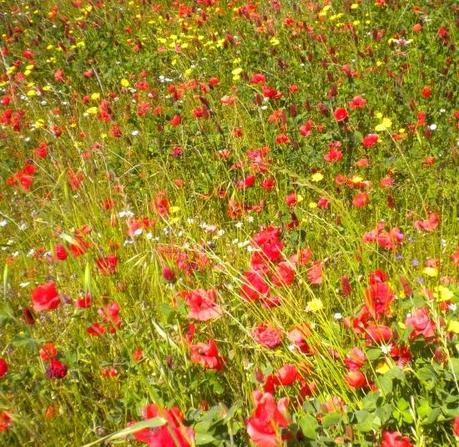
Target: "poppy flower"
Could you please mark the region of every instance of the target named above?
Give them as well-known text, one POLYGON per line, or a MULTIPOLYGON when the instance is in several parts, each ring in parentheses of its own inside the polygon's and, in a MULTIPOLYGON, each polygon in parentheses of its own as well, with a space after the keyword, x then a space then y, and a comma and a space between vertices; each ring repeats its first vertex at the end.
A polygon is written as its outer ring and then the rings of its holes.
POLYGON ((6 360, 2 358, 0 358, 0 379, 4 377, 7 373, 8 371, 8 364, 6 360))
POLYGON ((365 100, 362 96, 358 95, 359 96, 355 96, 350 102, 349 100, 349 107, 352 109, 357 109, 364 108, 367 103, 366 98, 365 100))
POLYGON ((279 447, 283 445, 282 438, 280 434, 280 429, 289 427, 290 418, 288 411, 288 398, 282 398, 277 403, 271 393, 263 393, 260 391, 255 391, 253 395, 256 405, 252 415, 246 420, 247 432, 255 447, 279 447))
POLYGON ((384 431, 382 437, 381 447, 414 447, 410 440, 407 436, 403 436, 400 432, 394 432, 384 431))
POLYGON ((222 370, 224 362, 222 357, 219 354, 218 348, 216 344, 215 340, 211 339, 206 343, 198 343, 190 346, 191 352, 191 361, 198 364, 202 365, 205 369, 222 370))
POLYGON ((312 354, 311 348, 306 339, 311 336, 311 331, 308 325, 304 324, 305 325, 293 327, 288 334, 288 340, 297 348, 303 353, 308 355, 312 354))
POLYGON ((369 196, 367 192, 358 192, 353 198, 352 203, 354 207, 359 208, 363 208, 367 206, 369 202, 369 196))
POLYGON ((435 213, 430 213, 427 219, 415 221, 414 226, 418 231, 433 232, 438 226, 440 222, 440 217, 435 213))
POLYGON ((260 272, 254 270, 250 270, 244 274, 244 281, 241 287, 241 297, 250 301, 254 301, 266 296, 269 291, 269 287, 267 283, 260 272))
POLYGON ((48 367, 46 371, 47 376, 51 379, 60 379, 64 378, 67 374, 68 369, 67 366, 60 361, 56 359, 51 359, 51 360, 48 367))
POLYGON ((284 245, 280 239, 280 229, 273 226, 269 226, 258 233, 253 237, 252 241, 254 245, 262 249, 263 253, 268 257, 270 261, 275 262, 279 260, 282 256, 282 250, 284 245))
POLYGON ((271 280, 274 285, 279 286, 289 286, 294 282, 295 278, 295 271, 289 263, 284 261, 278 264, 272 276, 271 280))
POLYGON ((395 294, 387 283, 373 283, 366 289, 365 294, 365 301, 369 311, 373 317, 378 320, 389 311, 391 304, 395 297, 395 294))
POLYGON ((191 447, 194 443, 194 432, 192 428, 184 426, 184 417, 178 407, 174 407, 170 409, 164 409, 154 404, 148 404, 143 410, 142 415, 144 420, 146 420, 158 417, 165 420, 166 424, 158 427, 141 429, 133 434, 136 440, 151 447, 191 447))
POLYGON ((375 134, 367 134, 367 135, 363 137, 362 142, 363 146, 367 149, 368 149, 374 146, 379 140, 379 135, 375 134))
POLYGON ((367 345, 380 344, 386 344, 390 342, 393 338, 393 332, 391 328, 387 326, 381 325, 373 325, 369 326, 365 329, 366 337, 366 341, 367 345))
POLYGON ((118 259, 116 255, 109 255, 109 256, 98 258, 96 259, 96 263, 99 273, 100 273, 104 275, 112 275, 116 273, 116 268, 118 263, 118 259))
POLYGON ((430 317, 427 309, 424 307, 413 311, 410 316, 406 318, 405 322, 406 326, 411 328, 410 338, 414 338, 418 336, 422 336, 425 338, 430 338, 434 337, 435 333, 435 325, 430 317))
POLYGON ((61 301, 57 291, 55 283, 53 281, 49 281, 49 282, 38 286, 32 291, 32 295, 33 309, 37 312, 53 310, 57 308, 60 305, 61 301))
POLYGON ((10 413, 5 411, 0 411, 0 433, 5 431, 9 428, 12 423, 12 419, 10 413))
POLYGON ((181 292, 189 308, 188 318, 200 321, 206 321, 218 318, 222 315, 222 309, 216 302, 216 293, 215 289, 206 290, 204 289, 194 289, 196 290, 181 292))
POLYGON ((337 108, 333 113, 334 117, 337 122, 341 122, 345 121, 348 117, 349 116, 347 110, 343 108, 337 108))
POLYGON ((347 368, 352 371, 353 370, 359 370, 364 365, 366 361, 366 357, 363 351, 357 347, 354 347, 346 356, 344 360, 344 362, 347 368))
POLYGON ((266 323, 262 323, 255 328, 252 332, 252 335, 255 341, 265 347, 272 349, 280 345, 282 341, 282 332, 278 329, 273 327, 266 323))
POLYGON ((356 389, 361 388, 365 386, 367 382, 367 380, 365 376, 361 371, 357 370, 351 370, 346 373, 345 378, 346 383, 352 388, 356 389))

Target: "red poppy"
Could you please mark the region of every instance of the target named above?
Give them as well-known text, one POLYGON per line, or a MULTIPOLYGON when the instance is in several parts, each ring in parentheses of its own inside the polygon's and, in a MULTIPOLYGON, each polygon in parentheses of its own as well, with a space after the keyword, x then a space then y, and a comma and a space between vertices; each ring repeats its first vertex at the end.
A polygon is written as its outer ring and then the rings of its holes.
POLYGON ((211 339, 206 343, 198 343, 190 346, 191 352, 191 361, 198 364, 202 365, 205 369, 222 370, 224 362, 222 357, 220 357, 217 346, 215 340, 211 339))
POLYGON ((367 149, 373 147, 379 140, 379 136, 376 134, 367 134, 364 138, 363 136, 362 142, 363 146, 367 149))
POLYGON ((282 341, 282 332, 278 329, 273 327, 265 323, 261 323, 252 331, 252 335, 256 342, 268 348, 272 349, 280 345, 282 341))
POLYGON ((165 420, 167 424, 153 428, 145 428, 134 433, 135 439, 140 442, 146 444, 150 447, 191 447, 194 443, 194 432, 192 428, 183 426, 184 419, 183 415, 177 406, 170 409, 163 409, 154 404, 148 404, 143 410, 142 415, 144 420, 146 420, 158 417, 165 420))
POLYGON ((413 446, 410 440, 407 436, 403 436, 400 432, 394 432, 384 431, 382 438, 381 447, 413 447, 413 446))
POLYGON ((357 370, 351 370, 346 373, 345 378, 346 383, 352 388, 356 389, 364 387, 367 383, 367 380, 365 376, 361 371, 357 370))
POLYGON ((36 312, 40 312, 46 310, 54 310, 60 305, 61 301, 56 289, 56 284, 52 281, 48 281, 50 282, 37 286, 32 292, 32 296, 33 308, 36 312))
POLYGON ((359 208, 363 208, 367 206, 369 202, 369 196, 367 192, 358 192, 353 198, 352 203, 354 207, 359 208))
POLYGON ((0 433, 5 431, 8 429, 12 422, 11 414, 5 411, 1 411, 0 414, 0 433))
POLYGON ((194 289, 196 290, 182 292, 181 294, 184 298, 189 308, 188 318, 200 321, 206 321, 215 319, 222 315, 222 309, 216 302, 217 295, 215 289, 206 290, 204 289, 194 289))
POLYGON ((349 370, 359 370, 364 365, 366 361, 366 357, 364 352, 359 348, 358 347, 354 347, 346 356, 344 360, 344 362, 346 366, 349 370))
POLYGON ((337 108, 333 113, 334 117, 337 122, 341 122, 345 121, 348 117, 349 116, 347 110, 343 108, 337 108))
POLYGON ((60 379, 64 378, 67 374, 68 369, 67 366, 60 361, 56 359, 51 359, 51 360, 46 372, 47 376, 51 379, 60 379))
POLYGON ((96 264, 99 272, 104 275, 112 275, 116 273, 117 263, 118 265, 118 259, 116 255, 108 255, 110 256, 102 257, 96 259, 96 264))
POLYGON ((285 261, 278 263, 271 279, 272 283, 276 286, 289 286, 294 282, 295 278, 295 271, 291 264, 285 261))
POLYGON ((373 283, 366 289, 365 294, 365 301, 369 311, 373 317, 373 318, 378 319, 385 315, 389 311, 391 303, 395 297, 395 295, 390 287, 387 283, 373 283))
POLYGON ((0 358, 0 379, 4 377, 7 373, 8 371, 8 364, 6 360, 2 358, 0 358))
POLYGON ((280 447, 283 443, 280 431, 281 428, 288 428, 290 420, 288 412, 288 398, 282 398, 277 403, 271 393, 263 393, 259 391, 255 391, 253 395, 256 405, 252 415, 246 420, 247 430, 250 438, 256 447, 280 447))
POLYGON ((435 324, 431 319, 428 312, 427 308, 423 307, 413 311, 410 316, 406 318, 405 322, 406 326, 411 327, 410 338, 414 338, 417 336, 422 336, 425 338, 430 338, 434 337, 435 333, 435 324))

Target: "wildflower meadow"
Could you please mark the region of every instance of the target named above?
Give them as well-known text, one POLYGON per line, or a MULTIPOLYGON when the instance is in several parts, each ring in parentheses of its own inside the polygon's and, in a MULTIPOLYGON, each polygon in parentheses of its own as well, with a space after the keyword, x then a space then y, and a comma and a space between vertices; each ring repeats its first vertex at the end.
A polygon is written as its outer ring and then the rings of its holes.
POLYGON ((58 447, 123 446, 178 447, 316 447, 335 446, 420 447, 459 446, 459 3, 449 0, 0 0, 0 447, 58 447))

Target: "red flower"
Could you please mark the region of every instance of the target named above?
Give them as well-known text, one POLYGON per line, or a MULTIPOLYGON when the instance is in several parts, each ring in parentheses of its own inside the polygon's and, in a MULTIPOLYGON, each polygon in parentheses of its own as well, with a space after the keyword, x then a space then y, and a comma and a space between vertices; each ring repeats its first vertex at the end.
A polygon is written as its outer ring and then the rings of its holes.
POLYGON ((100 323, 94 323, 94 324, 87 328, 87 333, 92 336, 100 336, 104 334, 105 334, 106 330, 104 326, 100 323))
POLYGON ((367 381, 365 376, 361 371, 357 370, 352 370, 347 372, 345 379, 347 383, 351 388, 355 388, 356 389, 364 387, 366 385, 367 381))
POLYGON ((115 302, 108 304, 103 307, 98 309, 98 313, 102 318, 102 319, 108 323, 110 327, 110 331, 113 333, 121 326, 121 320, 119 316, 120 308, 119 304, 115 302))
POLYGON ((261 249, 263 255, 265 255, 268 260, 272 262, 279 262, 282 258, 282 251, 284 247, 283 243, 280 239, 280 231, 277 227, 269 226, 255 235, 252 240, 252 244, 257 248, 261 249))
POLYGON ((47 342, 40 348, 39 353, 40 357, 43 361, 48 362, 56 358, 58 353, 56 348, 53 342, 47 342))
POLYGON ((307 276, 308 280, 311 285, 319 285, 322 283, 323 279, 322 274, 323 276, 323 262, 321 261, 315 261, 312 267, 309 268, 307 272, 307 276))
POLYGON ((376 134, 368 134, 363 138, 362 142, 363 146, 367 149, 373 147, 379 140, 379 136, 376 134))
POLYGON ((169 203, 167 195, 168 194, 164 191, 163 191, 159 193, 158 194, 154 200, 154 206, 159 216, 164 217, 168 215, 169 213, 169 203))
POLYGON ((98 269, 101 274, 106 275, 112 275, 116 273, 116 268, 118 263, 118 259, 116 255, 108 255, 110 256, 103 257, 96 259, 96 264, 98 269))
POLYGON ((459 437, 459 416, 456 416, 454 420, 453 431, 456 437, 459 437))
POLYGON ((142 417, 146 420, 158 417, 162 418, 166 420, 166 424, 159 427, 143 429, 134 433, 135 439, 140 442, 146 444, 151 447, 191 447, 194 436, 193 428, 183 426, 184 418, 180 410, 176 407, 169 409, 163 409, 154 404, 148 404, 143 410, 142 417))
POLYGON ((245 273, 245 281, 241 287, 241 296, 245 299, 250 301, 254 301, 267 296, 269 291, 269 287, 262 275, 262 274, 257 271, 251 270, 245 273))
POLYGON ((298 377, 298 372, 297 368, 293 365, 289 364, 287 364, 283 366, 276 372, 276 378, 277 378, 280 385, 284 386, 288 386, 295 382, 298 377))
POLYGON ((288 194, 285 199, 285 204, 286 202, 287 206, 292 207, 296 205, 298 200, 297 194, 295 192, 291 192, 293 193, 288 194))
POLYGON ((5 359, 1 358, 0 359, 0 379, 2 378, 7 374, 8 370, 8 364, 5 359))
POLYGON ((340 161, 343 157, 343 153, 338 148, 333 146, 334 147, 330 147, 329 151, 323 156, 324 160, 330 163, 337 161, 340 161))
POLYGON ((294 344, 302 353, 307 354, 313 354, 310 347, 306 340, 311 334, 310 328, 307 324, 303 324, 305 325, 295 327, 290 330, 288 334, 288 338, 290 342, 294 344))
POLYGON ((309 136, 311 133, 314 125, 312 120, 308 120, 300 126, 299 130, 301 135, 305 137, 309 136))
POLYGON ((358 95, 359 96, 355 96, 349 103, 349 107, 352 109, 355 109, 364 108, 367 102, 363 97, 358 95))
POLYGON ((199 364, 206 369, 221 370, 223 367, 223 360, 220 356, 218 350, 215 340, 211 339, 206 343, 198 343, 190 346, 191 352, 191 361, 199 364))
POLYGON ((255 328, 252 332, 252 335, 256 342, 268 348, 272 349, 280 345, 282 341, 282 334, 280 330, 269 325, 264 323, 262 323, 255 328))
POLYGON ((55 284, 53 281, 49 281, 48 283, 37 286, 32 292, 32 296, 33 308, 36 312, 40 312, 46 310, 54 310, 60 305, 61 301, 57 292, 55 284))
POLYGON ((359 192, 353 197, 352 204, 357 208, 363 208, 367 206, 369 202, 369 196, 367 192, 359 192))
POLYGON ((290 285, 294 282, 295 278, 295 271, 292 267, 288 262, 283 261, 277 265, 276 269, 271 278, 272 283, 276 286, 286 286, 290 285))
POLYGON ((346 120, 348 117, 349 116, 347 110, 343 108, 337 108, 333 113, 334 117, 337 122, 341 122, 346 120))
POLYGON ((367 288, 365 292, 365 299, 367 307, 373 318, 378 319, 389 311, 392 302, 395 296, 390 286, 386 283, 373 283, 367 288))
POLYGON ((55 258, 62 261, 66 260, 68 256, 68 254, 64 246, 60 244, 59 244, 55 246, 55 258))
POLYGON ((366 358, 365 354, 360 348, 356 347, 354 347, 346 356, 344 360, 344 362, 347 368, 351 370, 359 370, 365 364, 366 358))
POLYGON ((375 326, 369 326, 366 330, 366 342, 368 345, 377 344, 386 344, 391 341, 393 337, 393 333, 391 328, 387 326, 381 325, 375 326))
POLYGON ((208 321, 217 318, 222 315, 222 311, 220 307, 216 302, 216 293, 215 289, 206 290, 202 289, 195 289, 197 290, 187 291, 181 293, 189 307, 188 318, 200 321, 208 321))
POLYGON ((437 213, 430 213, 427 219, 415 221, 414 226, 418 231, 432 232, 433 231, 437 228, 440 222, 440 219, 437 213))
POLYGON ((414 338, 421 335, 425 338, 432 338, 435 334, 435 325, 429 316, 428 310, 424 307, 425 308, 416 309, 410 316, 406 318, 405 323, 408 326, 412 328, 412 330, 410 334, 410 338, 414 338))
POLYGON ((382 438, 381 447, 413 447, 413 446, 410 440, 407 436, 403 436, 400 432, 394 432, 384 431, 382 438))
POLYGON ((0 433, 5 431, 8 429, 12 422, 12 419, 9 413, 5 411, 1 411, 3 412, 0 412, 0 433))
POLYGON ((271 393, 263 393, 259 391, 255 391, 253 395, 256 405, 252 415, 246 420, 247 430, 250 438, 256 447, 279 447, 283 445, 282 438, 279 432, 281 428, 287 428, 289 424, 288 403, 288 399, 282 398, 277 403, 271 393))
POLYGON ((63 364, 63 363, 56 359, 51 359, 49 366, 46 372, 47 376, 51 379, 61 379, 65 377, 68 371, 67 366, 63 364))

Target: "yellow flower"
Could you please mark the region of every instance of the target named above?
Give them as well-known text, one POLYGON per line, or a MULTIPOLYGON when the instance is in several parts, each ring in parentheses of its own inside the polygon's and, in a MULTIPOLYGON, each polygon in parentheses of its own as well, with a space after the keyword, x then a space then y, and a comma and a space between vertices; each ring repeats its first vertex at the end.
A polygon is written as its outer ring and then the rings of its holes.
POLYGON ((130 84, 128 80, 124 78, 120 81, 121 86, 124 87, 129 87, 130 84))
POLYGON ((272 46, 276 46, 280 44, 280 42, 278 38, 274 36, 270 39, 270 43, 272 46))
POLYGON ((433 295, 436 297, 438 301, 447 301, 452 299, 454 295, 452 291, 446 287, 442 285, 438 285, 440 286, 436 287, 435 291, 433 295))
POLYGON ((423 272, 426 276, 433 277, 437 277, 438 275, 438 271, 436 268, 432 267, 425 267, 423 271, 423 272))
POLYGON ((316 312, 322 309, 323 309, 323 303, 320 299, 316 298, 315 298, 308 302, 306 310, 312 312, 316 312))
POLYGON ((98 110, 98 108, 96 107, 91 107, 86 110, 86 113, 94 115, 97 114, 98 110))
POLYGON ((459 321, 455 320, 451 320, 450 322, 449 320, 448 326, 447 328, 448 332, 452 332, 456 334, 459 334, 459 321))
POLYGON ((386 130, 390 128, 392 126, 392 122, 390 118, 384 117, 381 123, 375 127, 375 131, 381 132, 386 130))
POLYGON ((316 172, 311 176, 311 180, 314 182, 320 182, 324 177, 322 173, 318 172, 316 172))
POLYGON ((387 361, 385 360, 383 360, 377 365, 376 370, 379 374, 384 374, 391 369, 391 368, 387 361))

